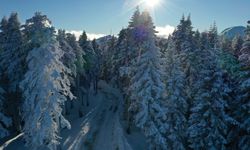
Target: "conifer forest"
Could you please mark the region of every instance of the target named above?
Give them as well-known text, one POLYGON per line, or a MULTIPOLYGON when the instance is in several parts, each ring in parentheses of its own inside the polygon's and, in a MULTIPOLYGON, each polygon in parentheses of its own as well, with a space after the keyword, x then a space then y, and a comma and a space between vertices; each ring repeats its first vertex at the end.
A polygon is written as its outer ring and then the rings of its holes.
POLYGON ((241 30, 234 27, 219 32, 216 21, 207 26, 207 30, 198 30, 192 23, 192 14, 184 14, 177 19, 178 23, 173 32, 167 37, 158 36, 152 13, 146 9, 135 7, 132 14, 118 34, 106 35, 98 38, 90 39, 87 33, 83 28, 80 37, 74 34, 53 25, 53 21, 42 11, 35 12, 33 16, 22 21, 18 12, 13 12, 2 17, 0 24, 0 149, 9 150, 250 150, 250 21, 246 20, 241 30))

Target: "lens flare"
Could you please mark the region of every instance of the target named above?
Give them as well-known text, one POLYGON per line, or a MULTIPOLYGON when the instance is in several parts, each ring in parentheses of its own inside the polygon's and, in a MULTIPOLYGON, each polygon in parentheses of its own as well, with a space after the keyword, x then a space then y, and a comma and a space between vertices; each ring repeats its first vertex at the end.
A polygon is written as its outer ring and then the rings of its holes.
POLYGON ((153 8, 159 4, 160 0, 144 0, 144 3, 149 7, 153 8))

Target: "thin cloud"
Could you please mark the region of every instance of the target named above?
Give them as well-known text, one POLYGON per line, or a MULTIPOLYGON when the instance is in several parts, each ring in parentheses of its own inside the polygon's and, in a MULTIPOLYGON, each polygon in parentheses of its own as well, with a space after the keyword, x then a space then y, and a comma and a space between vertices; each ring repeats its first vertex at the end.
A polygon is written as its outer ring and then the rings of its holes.
MULTIPOLYGON (((87 36, 89 40, 97 39, 101 37, 105 36, 105 34, 99 34, 91 33, 87 33, 87 36)), ((72 30, 70 31, 65 31, 68 33, 74 34, 76 36, 77 40, 78 40, 81 35, 83 32, 84 31, 80 31, 72 30)))
POLYGON ((175 28, 175 27, 168 25, 167 25, 163 27, 157 26, 155 30, 159 33, 155 34, 160 37, 166 38, 174 32, 175 28))

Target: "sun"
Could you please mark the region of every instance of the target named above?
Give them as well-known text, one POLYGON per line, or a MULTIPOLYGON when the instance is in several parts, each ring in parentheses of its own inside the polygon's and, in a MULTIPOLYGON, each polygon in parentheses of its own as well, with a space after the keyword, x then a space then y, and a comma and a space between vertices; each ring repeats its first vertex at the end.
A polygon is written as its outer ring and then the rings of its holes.
POLYGON ((157 6, 160 2, 160 0, 144 0, 144 3, 149 7, 153 8, 157 6))

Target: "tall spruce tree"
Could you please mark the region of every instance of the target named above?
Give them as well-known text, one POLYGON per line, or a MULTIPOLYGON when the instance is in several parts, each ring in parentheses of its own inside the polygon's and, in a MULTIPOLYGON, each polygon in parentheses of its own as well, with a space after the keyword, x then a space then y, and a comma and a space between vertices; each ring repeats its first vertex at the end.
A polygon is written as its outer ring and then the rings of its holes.
POLYGON ((167 95, 165 104, 166 106, 166 113, 167 119, 165 123, 166 123, 167 128, 166 132, 167 144, 169 149, 177 149, 182 150, 186 148, 187 146, 186 138, 187 118, 188 107, 187 100, 185 92, 185 76, 183 72, 181 67, 181 63, 178 56, 172 40, 170 38, 168 45, 168 47, 165 54, 166 60, 166 94, 167 95))
MULTIPOLYGON (((76 57, 75 61, 76 71, 76 75, 74 87, 74 93, 79 100, 82 100, 81 86, 81 79, 84 78, 85 78, 85 72, 84 68, 85 62, 84 57, 85 53, 84 52, 77 41, 75 35, 68 33, 66 35, 66 40, 73 50, 76 57)), ((73 106, 73 102, 71 106, 72 108, 73 106)))
POLYGON ((101 70, 102 54, 98 44, 96 40, 97 39, 94 39, 91 44, 92 44, 92 45, 95 55, 94 60, 95 58, 95 65, 93 70, 94 80, 94 88, 96 95, 97 93, 97 86, 99 78, 100 78, 101 70))
POLYGON ((6 98, 5 109, 4 109, 8 115, 12 117, 13 123, 13 129, 19 132, 21 129, 21 122, 20 105, 22 102, 21 97, 21 93, 19 87, 19 85, 20 79, 21 81, 26 70, 25 59, 26 55, 27 55, 24 48, 24 44, 23 35, 21 31, 21 25, 18 18, 18 14, 16 13, 11 13, 10 17, 7 19, 3 18, 1 26, 1 45, 2 51, 0 54, 0 66, 1 82, 4 86, 3 88, 5 89, 6 93, 6 98))
POLYGON ((6 36, 7 32, 7 28, 8 20, 6 16, 4 16, 1 21, 0 26, 0 31, 1 29, 0 36, 0 52, 2 52, 4 48, 3 46, 5 42, 7 39, 7 34, 6 36))
POLYGON ((234 56, 239 57, 240 53, 240 51, 242 48, 243 42, 244 42, 241 36, 238 35, 234 37, 232 41, 232 47, 234 56))
POLYGON ((132 74, 130 79, 130 97, 131 101, 130 110, 134 117, 134 121, 137 127, 141 128, 150 141, 151 149, 167 149, 166 138, 163 136, 166 132, 166 128, 164 122, 166 119, 165 112, 166 114, 165 108, 162 107, 163 103, 163 99, 162 96, 164 89, 162 74, 162 69, 160 55, 161 57, 159 48, 155 44, 155 32, 153 23, 152 19, 147 11, 146 11, 141 14, 139 18, 143 23, 139 25, 140 27, 141 36, 140 39, 144 40, 137 46, 141 47, 136 51, 141 51, 137 57, 131 61, 133 61, 132 74))
POLYGON ((79 44, 83 51, 85 52, 84 59, 86 61, 85 66, 86 67, 84 67, 87 74, 91 75, 93 72, 93 68, 95 63, 94 60, 95 53, 91 45, 91 43, 92 42, 88 41, 88 38, 86 32, 84 31, 80 37, 79 40, 79 44))
POLYGON ((73 49, 69 44, 67 41, 66 36, 65 30, 58 30, 58 32, 57 39, 60 45, 60 48, 63 50, 64 54, 62 58, 61 59, 61 60, 65 66, 71 70, 71 74, 72 78, 71 81, 73 84, 73 77, 77 76, 76 75, 76 63, 75 65, 76 59, 76 54, 75 54, 73 49))
POLYGON ((250 145, 250 96, 250 47, 250 22, 248 22, 248 25, 246 31, 246 35, 247 35, 242 48, 241 50, 241 54, 239 58, 242 68, 241 67, 242 73, 242 75, 239 82, 239 95, 237 108, 238 108, 235 112, 235 117, 240 123, 240 128, 238 134, 239 138, 237 144, 237 148, 242 150, 246 150, 249 149, 250 145))
POLYGON ((1 31, 2 38, 1 45, 2 51, 0 57, 0 68, 4 75, 9 81, 9 86, 8 90, 11 92, 16 92, 18 89, 18 84, 20 80, 21 80, 24 73, 24 66, 23 64, 25 60, 25 58, 23 46, 23 39, 21 31, 21 25, 18 18, 18 14, 16 13, 12 13, 7 21, 4 17, 1 23, 1 27, 2 33, 1 31))
POLYGON ((208 32, 208 39, 209 47, 210 49, 214 49, 218 48, 218 44, 219 40, 218 39, 218 35, 217 26, 215 22, 214 22, 213 26, 212 24, 208 32))
POLYGON ((216 61, 217 56, 215 56, 214 49, 210 50, 204 50, 197 53, 200 64, 200 71, 198 79, 198 84, 199 89, 195 95, 193 101, 194 101, 191 107, 191 113, 189 119, 189 126, 187 131, 188 135, 188 140, 192 149, 225 149, 227 142, 226 136, 228 129, 229 123, 234 121, 226 112, 228 105, 228 99, 230 90, 228 84, 224 82, 223 77, 223 73, 219 67, 216 61))
POLYGON ((71 100, 73 96, 70 91, 70 83, 66 75, 71 71, 67 68, 66 68, 60 60, 63 55, 63 52, 60 48, 59 44, 56 40, 55 31, 53 27, 49 24, 45 17, 40 13, 36 13, 34 17, 26 21, 26 32, 30 34, 27 36, 31 39, 37 38, 36 42, 31 40, 34 47, 29 53, 26 61, 28 65, 28 70, 23 81, 20 83, 20 87, 23 91, 23 94, 25 99, 23 107, 23 115, 25 123, 23 128, 24 132, 24 136, 28 146, 32 149, 36 149, 48 147, 50 149, 56 149, 56 147, 59 143, 59 134, 60 128, 66 127, 70 128, 70 124, 64 117, 62 114, 62 107, 68 96, 71 100))

